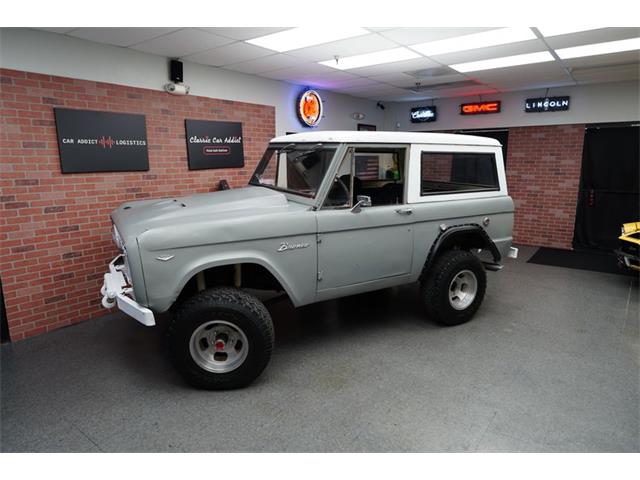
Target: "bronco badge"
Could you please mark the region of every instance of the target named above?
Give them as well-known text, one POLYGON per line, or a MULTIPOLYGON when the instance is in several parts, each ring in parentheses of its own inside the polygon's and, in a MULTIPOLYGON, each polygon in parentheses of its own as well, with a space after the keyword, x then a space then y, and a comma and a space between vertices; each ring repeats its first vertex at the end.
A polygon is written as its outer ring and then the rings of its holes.
POLYGON ((309 243, 295 243, 281 242, 280 247, 276 250, 279 252, 283 252, 289 250, 300 249, 309 247, 309 243))

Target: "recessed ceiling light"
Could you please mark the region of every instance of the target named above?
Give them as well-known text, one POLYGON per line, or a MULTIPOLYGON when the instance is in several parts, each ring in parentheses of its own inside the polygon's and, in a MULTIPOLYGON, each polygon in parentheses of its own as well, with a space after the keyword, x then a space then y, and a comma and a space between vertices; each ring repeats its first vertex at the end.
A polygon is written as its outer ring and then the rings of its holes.
POLYGON ((574 33, 586 31, 599 29, 605 27, 536 27, 544 37, 549 37, 574 33))
POLYGON ((532 53, 491 59, 451 65, 450 68, 462 73, 515 66, 539 63, 555 60, 549 51, 546 51, 532 53))
POLYGON ((389 63, 421 57, 420 55, 403 47, 379 51, 371 53, 352 56, 318 62, 320 64, 341 70, 345 70, 375 65, 389 63))
POLYGON ((468 50, 517 42, 535 39, 537 38, 531 29, 527 27, 518 27, 514 28, 501 28, 478 33, 460 36, 413 45, 409 47, 428 56, 433 55, 437 55, 468 50))
POLYGON ((245 42, 261 47, 280 52, 284 52, 353 37, 369 34, 370 32, 360 27, 325 28, 309 27, 299 27, 247 40, 245 42))
POLYGON ((556 50, 556 52, 561 59, 566 59, 607 54, 627 51, 640 50, 640 37, 623 40, 615 41, 565 48, 556 50))

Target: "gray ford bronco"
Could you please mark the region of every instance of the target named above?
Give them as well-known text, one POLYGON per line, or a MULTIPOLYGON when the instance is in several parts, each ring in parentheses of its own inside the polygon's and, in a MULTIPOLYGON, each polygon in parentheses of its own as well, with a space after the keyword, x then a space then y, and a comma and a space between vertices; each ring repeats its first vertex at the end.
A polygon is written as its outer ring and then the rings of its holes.
POLYGON ((508 195, 501 146, 495 139, 449 134, 390 132, 313 132, 277 137, 270 142, 247 187, 185 197, 124 203, 112 213, 114 241, 122 253, 111 262, 101 291, 103 307, 117 307, 146 326, 154 326, 156 314, 172 310, 167 334, 170 354, 179 372, 194 386, 215 390, 247 386, 266 368, 274 342, 274 330, 270 314, 256 295, 263 291, 284 292, 295 306, 416 282, 421 283, 420 298, 428 318, 447 326, 458 325, 471 319, 480 306, 486 290, 486 270, 498 271, 505 256, 517 257, 517 250, 511 246, 514 204, 508 195))

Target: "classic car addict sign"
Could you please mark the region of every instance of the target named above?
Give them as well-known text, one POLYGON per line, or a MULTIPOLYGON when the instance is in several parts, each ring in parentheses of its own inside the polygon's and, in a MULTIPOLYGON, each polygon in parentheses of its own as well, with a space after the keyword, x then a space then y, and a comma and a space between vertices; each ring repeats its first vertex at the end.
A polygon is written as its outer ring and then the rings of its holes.
POLYGON ((411 109, 411 122, 416 123, 431 122, 436 121, 437 117, 437 106, 425 106, 423 107, 417 107, 411 109))
POLYGON ((244 152, 243 147, 242 124, 238 122, 191 120, 185 120, 189 170, 244 167, 244 152))
POLYGON ((565 111, 569 110, 570 98, 569 96, 563 96, 559 97, 553 97, 531 98, 525 100, 525 112, 546 112, 565 111))
POLYGON ((117 171, 149 171, 145 115, 54 108, 62 173, 110 172, 117 171))

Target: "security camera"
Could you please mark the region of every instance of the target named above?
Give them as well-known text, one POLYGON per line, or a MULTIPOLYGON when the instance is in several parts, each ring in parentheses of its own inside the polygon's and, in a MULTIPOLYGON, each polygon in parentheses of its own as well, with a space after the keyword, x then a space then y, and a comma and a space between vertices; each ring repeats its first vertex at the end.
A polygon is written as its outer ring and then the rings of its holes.
POLYGON ((190 88, 189 86, 181 84, 179 84, 171 82, 172 83, 167 83, 164 87, 165 91, 171 94, 176 95, 185 95, 189 94, 190 88))
POLYGON ((383 102, 378 101, 376 105, 376 106, 382 110, 385 110, 385 106, 381 103, 383 102))

